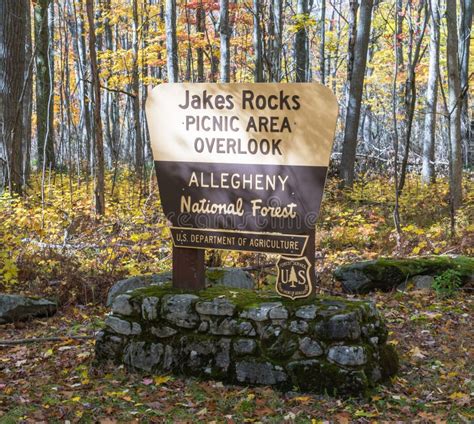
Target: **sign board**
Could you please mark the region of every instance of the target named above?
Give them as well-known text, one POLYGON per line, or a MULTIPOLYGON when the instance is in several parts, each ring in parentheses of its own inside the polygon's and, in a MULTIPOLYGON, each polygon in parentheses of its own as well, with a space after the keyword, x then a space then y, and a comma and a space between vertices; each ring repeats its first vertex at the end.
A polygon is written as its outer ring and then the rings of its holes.
POLYGON ((242 84, 207 84, 178 83, 159 85, 150 92, 147 102, 147 117, 163 209, 172 226, 171 231, 174 247, 204 249, 208 248, 280 254, 286 257, 300 257, 304 255, 319 212, 334 135, 338 111, 336 98, 328 88, 315 83, 281 84, 276 83, 242 84))

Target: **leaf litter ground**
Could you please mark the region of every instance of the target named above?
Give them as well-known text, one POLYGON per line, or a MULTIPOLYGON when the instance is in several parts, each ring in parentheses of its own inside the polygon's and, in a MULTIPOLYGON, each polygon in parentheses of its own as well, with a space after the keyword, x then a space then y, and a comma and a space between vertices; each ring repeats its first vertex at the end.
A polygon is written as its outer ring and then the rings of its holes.
MULTIPOLYGON (((29 422, 93 422, 105 423, 126 422, 203 422, 230 423, 253 422, 271 423, 368 422, 400 421, 417 423, 436 422, 470 423, 474 421, 472 370, 473 338, 473 297, 461 292, 453 299, 440 299, 430 293, 413 291, 409 293, 376 294, 372 296, 385 317, 390 331, 390 343, 395 345, 401 358, 401 368, 397 377, 390 383, 376 389, 365 398, 336 399, 331 397, 294 392, 283 394, 266 387, 250 388, 224 385, 220 382, 178 378, 165 375, 141 375, 129 373, 123 368, 112 365, 93 367, 94 341, 66 339, 65 341, 0 347, 0 423, 29 422)), ((0 339, 82 335, 93 335, 102 324, 106 309, 92 306, 81 308, 67 308, 50 319, 39 319, 23 324, 1 326, 0 339)))

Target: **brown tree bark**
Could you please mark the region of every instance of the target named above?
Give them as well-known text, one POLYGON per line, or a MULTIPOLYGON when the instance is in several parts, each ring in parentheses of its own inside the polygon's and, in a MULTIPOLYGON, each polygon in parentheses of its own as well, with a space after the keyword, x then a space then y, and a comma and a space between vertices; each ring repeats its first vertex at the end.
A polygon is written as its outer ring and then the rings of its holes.
POLYGON ((44 169, 55 168, 53 112, 54 100, 53 75, 53 69, 52 56, 50 50, 52 45, 49 22, 50 16, 49 10, 52 6, 51 0, 38 0, 35 5, 34 10, 35 38, 36 64, 36 99, 38 163, 44 169))
POLYGON ((354 170, 358 131, 359 127, 361 105, 365 74, 368 47, 371 23, 373 4, 373 0, 361 0, 360 13, 354 49, 354 61, 351 73, 349 92, 349 99, 347 107, 346 121, 341 162, 341 175, 346 186, 352 186, 354 178, 354 170))
POLYGON ((10 191, 22 194, 22 162, 23 158, 22 151, 22 141, 24 134, 24 108, 22 104, 27 84, 25 59, 26 51, 25 46, 26 42, 27 16, 29 12, 29 2, 25 0, 2 0, 0 4, 0 137, 6 154, 7 180, 10 191))
POLYGON ((91 71, 92 85, 94 96, 93 112, 94 120, 94 129, 95 163, 95 210, 98 215, 103 215, 105 212, 105 193, 104 160, 103 135, 101 116, 101 96, 99 74, 96 49, 96 41, 94 15, 94 0, 86 0, 86 7, 89 26, 89 47, 91 71))
POLYGON ((452 206, 455 211, 462 203, 462 159, 461 150, 462 146, 461 141, 461 97, 460 76, 458 56, 457 12, 456 7, 456 0, 447 0, 446 5, 447 37, 447 58, 448 80, 448 105, 449 123, 450 157, 450 182, 452 206))

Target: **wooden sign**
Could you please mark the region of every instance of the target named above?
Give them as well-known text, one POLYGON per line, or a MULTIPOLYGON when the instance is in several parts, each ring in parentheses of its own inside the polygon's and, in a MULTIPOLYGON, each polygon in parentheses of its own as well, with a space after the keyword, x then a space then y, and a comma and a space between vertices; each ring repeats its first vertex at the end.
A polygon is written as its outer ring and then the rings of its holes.
POLYGON ((174 246, 180 248, 203 249, 210 248, 279 254, 292 257, 308 256, 311 269, 314 259, 308 252, 310 243, 314 244, 313 232, 320 207, 333 140, 338 110, 336 98, 327 87, 313 83, 283 84, 271 83, 249 84, 205 84, 177 83, 159 85, 151 92, 147 101, 147 117, 163 209, 172 226, 171 230, 174 246))

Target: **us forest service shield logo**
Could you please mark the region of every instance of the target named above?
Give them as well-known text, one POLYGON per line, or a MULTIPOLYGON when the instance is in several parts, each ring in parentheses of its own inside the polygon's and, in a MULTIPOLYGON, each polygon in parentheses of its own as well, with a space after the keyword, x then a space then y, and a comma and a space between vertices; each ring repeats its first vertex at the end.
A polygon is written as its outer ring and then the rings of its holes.
POLYGON ((279 295, 293 299, 308 297, 312 291, 312 287, 310 275, 311 268, 311 264, 307 257, 294 258, 281 256, 276 263, 277 271, 276 290, 279 295))

